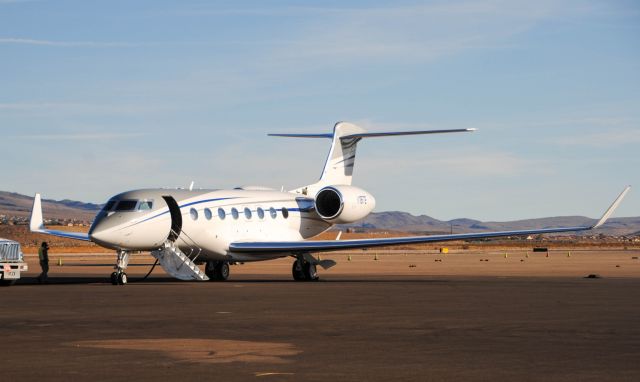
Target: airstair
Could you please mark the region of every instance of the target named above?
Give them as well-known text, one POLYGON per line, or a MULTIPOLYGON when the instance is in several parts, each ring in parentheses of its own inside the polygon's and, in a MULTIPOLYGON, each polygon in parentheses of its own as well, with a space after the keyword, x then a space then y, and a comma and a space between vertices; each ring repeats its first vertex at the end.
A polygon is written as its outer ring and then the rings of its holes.
MULTIPOLYGON (((198 249, 198 252, 193 260, 176 246, 174 242, 167 240, 164 244, 162 248, 151 252, 151 255, 156 258, 164 270, 171 276, 181 280, 190 280, 207 281, 209 279, 201 269, 196 265, 194 261, 199 255, 202 249, 198 249)), ((194 249, 192 249, 191 255, 193 255, 194 249)))

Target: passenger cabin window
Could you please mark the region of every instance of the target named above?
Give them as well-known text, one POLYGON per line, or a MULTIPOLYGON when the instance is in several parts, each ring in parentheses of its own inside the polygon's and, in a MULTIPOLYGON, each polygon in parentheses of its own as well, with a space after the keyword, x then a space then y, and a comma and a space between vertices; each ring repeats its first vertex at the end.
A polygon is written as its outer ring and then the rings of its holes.
POLYGON ((284 218, 287 219, 289 215, 289 212, 287 208, 283 207, 282 207, 281 211, 284 218))
POLYGON ((277 216, 277 210, 276 212, 275 208, 271 207, 269 211, 271 218, 275 219, 277 216))
POLYGON ((137 201, 135 200, 121 200, 123 201, 119 201, 117 205, 115 210, 118 212, 130 211, 134 211, 136 209, 137 201))
POLYGON ((207 207, 204 211, 205 217, 207 220, 211 220, 212 218, 212 213, 210 209, 208 208, 207 207))
POLYGON ((232 208, 231 213, 234 219, 238 219, 239 215, 238 210, 236 208, 232 208))
POLYGON ((257 208, 257 214, 260 220, 264 219, 265 213, 264 215, 264 211, 261 207, 257 208))
POLYGON ((246 218, 247 219, 251 219, 252 215, 252 213, 250 209, 248 208, 244 208, 244 214, 246 218))
POLYGON ((218 211, 218 217, 222 220, 224 220, 226 216, 226 214, 223 208, 219 208, 218 211))
POLYGON ((138 210, 151 210, 153 206, 153 202, 151 201, 141 201, 138 206, 138 210))
POLYGON ((192 219, 194 221, 198 219, 198 213, 196 209, 195 208, 191 208, 190 211, 190 215, 192 219))

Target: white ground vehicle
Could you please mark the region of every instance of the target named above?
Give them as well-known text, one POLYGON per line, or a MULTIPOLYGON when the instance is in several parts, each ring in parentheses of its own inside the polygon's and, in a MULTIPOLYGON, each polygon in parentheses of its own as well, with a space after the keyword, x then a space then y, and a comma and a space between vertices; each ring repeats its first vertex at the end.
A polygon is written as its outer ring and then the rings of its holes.
POLYGON ((24 261, 24 256, 21 250, 20 244, 17 242, 0 238, 0 285, 8 286, 14 284, 20 277, 21 272, 24 272, 28 270, 28 265, 24 261))

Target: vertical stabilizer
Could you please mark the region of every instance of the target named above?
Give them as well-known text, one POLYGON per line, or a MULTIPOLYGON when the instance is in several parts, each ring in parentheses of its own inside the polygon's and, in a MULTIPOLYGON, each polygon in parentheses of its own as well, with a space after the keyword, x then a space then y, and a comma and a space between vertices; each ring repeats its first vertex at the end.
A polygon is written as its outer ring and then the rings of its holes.
POLYGON ((333 137, 332 145, 322 172, 319 183, 329 185, 352 185, 352 180, 353 170, 355 162, 357 143, 362 139, 359 137, 348 137, 357 134, 363 134, 365 130, 353 124, 346 122, 338 122, 334 127, 333 137))

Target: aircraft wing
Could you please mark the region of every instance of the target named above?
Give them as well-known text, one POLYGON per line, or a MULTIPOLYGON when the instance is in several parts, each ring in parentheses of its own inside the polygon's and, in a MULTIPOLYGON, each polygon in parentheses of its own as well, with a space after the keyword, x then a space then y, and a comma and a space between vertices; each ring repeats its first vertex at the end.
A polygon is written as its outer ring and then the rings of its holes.
POLYGON ((86 241, 91 241, 87 233, 73 232, 66 231, 54 230, 45 229, 44 225, 41 202, 41 196, 38 192, 34 198, 34 202, 31 214, 30 223, 30 231, 32 232, 50 235, 70 239, 86 241))
POLYGON ((442 235, 417 236, 389 238, 342 240, 275 242, 235 242, 230 244, 229 250, 233 252, 266 253, 277 253, 290 252, 294 253, 334 251, 341 250, 385 246, 452 241, 513 236, 518 236, 553 233, 586 231, 597 228, 604 224, 620 203, 630 189, 629 185, 616 199, 598 222, 590 226, 564 227, 527 230, 501 231, 495 232, 473 233, 442 235))

